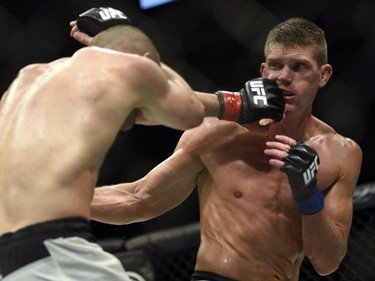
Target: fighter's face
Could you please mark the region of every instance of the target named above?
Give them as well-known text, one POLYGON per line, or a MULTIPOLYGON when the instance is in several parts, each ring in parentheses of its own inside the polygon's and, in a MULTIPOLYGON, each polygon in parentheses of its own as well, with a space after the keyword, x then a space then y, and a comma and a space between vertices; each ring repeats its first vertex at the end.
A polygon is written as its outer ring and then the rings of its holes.
POLYGON ((332 69, 330 65, 327 64, 319 67, 314 56, 314 52, 313 47, 287 48, 279 44, 270 44, 270 45, 266 53, 266 62, 262 63, 261 68, 261 73, 262 77, 274 80, 285 93, 284 97, 287 107, 298 106, 298 108, 303 109, 311 106, 314 99, 319 88, 324 86, 327 82, 332 73, 332 69))

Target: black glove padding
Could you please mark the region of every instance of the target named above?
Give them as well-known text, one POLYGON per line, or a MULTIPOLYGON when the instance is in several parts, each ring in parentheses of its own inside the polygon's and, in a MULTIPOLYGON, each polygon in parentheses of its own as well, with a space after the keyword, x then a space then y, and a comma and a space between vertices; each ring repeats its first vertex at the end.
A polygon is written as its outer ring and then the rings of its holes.
POLYGON ((219 100, 220 108, 219 118, 224 120, 235 121, 241 124, 250 123, 265 118, 270 118, 278 121, 283 118, 285 107, 285 102, 283 99, 283 94, 274 81, 263 78, 256 78, 246 82, 244 88, 237 92, 220 91, 216 92, 219 100))
POLYGON ((302 214, 309 215, 314 214, 319 211, 324 207, 324 199, 318 186, 316 177, 319 167, 320 161, 317 153, 311 146, 304 142, 299 142, 292 146, 288 152, 288 156, 283 159, 285 163, 281 170, 286 173, 291 187, 294 200, 295 200, 302 214))
POLYGON ((79 15, 77 21, 77 26, 80 31, 85 33, 92 37, 104 30, 117 25, 127 25, 131 24, 130 19, 122 12, 118 10, 108 7, 101 7, 97 8, 93 8, 79 15))

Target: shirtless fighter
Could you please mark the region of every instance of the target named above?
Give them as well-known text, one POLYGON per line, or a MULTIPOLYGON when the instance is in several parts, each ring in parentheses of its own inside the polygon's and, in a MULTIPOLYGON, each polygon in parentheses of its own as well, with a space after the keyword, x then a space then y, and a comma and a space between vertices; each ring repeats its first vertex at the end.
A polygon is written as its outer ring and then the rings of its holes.
MULTIPOLYGON (((199 127, 185 131, 172 155, 142 178, 136 182, 96 188, 92 204, 93 219, 106 223, 123 224, 146 220, 161 214, 181 203, 197 185, 200 204, 201 243, 197 255, 197 261, 192 280, 241 281, 298 281, 300 265, 306 255, 319 275, 328 275, 338 268, 347 251, 347 242, 352 220, 352 198, 361 167, 362 153, 360 147, 352 140, 340 135, 331 127, 312 115, 312 105, 318 90, 326 85, 332 74, 332 67, 327 62, 327 48, 324 33, 316 24, 300 18, 292 18, 274 27, 269 34, 265 46, 265 62, 259 67, 262 77, 276 82, 283 92, 286 105, 285 117, 279 122, 272 122, 263 127, 257 122, 242 125, 208 116, 199 127)), ((222 110, 227 111, 229 96, 238 97, 236 93, 218 91, 222 110)))
MULTIPOLYGON (((135 124, 162 124, 172 128, 184 130, 199 125, 203 120, 204 108, 185 81, 169 68, 160 63, 158 54, 149 38, 138 29, 129 25, 120 25, 101 32, 93 39, 93 45, 110 48, 114 50, 97 47, 84 47, 69 58, 65 58, 46 64, 34 64, 23 68, 0 101, 0 278, 7 281, 66 280, 88 281, 99 280, 123 281, 130 280, 118 260, 104 251, 95 243, 89 226, 90 206, 99 169, 108 150, 120 129, 129 128, 135 124)), ((219 107, 217 98, 213 95, 208 96, 216 105, 216 112, 219 107)), ((282 101, 279 89, 274 85, 278 98, 282 101)), ((283 107, 277 109, 281 120, 283 107)))

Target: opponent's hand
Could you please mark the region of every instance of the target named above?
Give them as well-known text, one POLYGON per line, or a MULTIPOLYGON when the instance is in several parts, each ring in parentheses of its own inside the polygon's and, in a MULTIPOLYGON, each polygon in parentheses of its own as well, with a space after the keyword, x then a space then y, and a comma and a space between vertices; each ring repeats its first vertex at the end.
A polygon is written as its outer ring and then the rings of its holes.
POLYGON ((74 38, 74 39, 82 44, 89 46, 91 42, 93 38, 85 33, 80 31, 77 26, 76 21, 72 21, 71 20, 70 25, 72 28, 70 34, 70 36, 74 38))
POLYGON ((249 123, 263 119, 268 118, 278 121, 283 118, 285 107, 285 102, 283 99, 283 94, 274 81, 263 78, 256 78, 246 82, 244 88, 237 92, 219 91, 215 92, 218 97, 220 106, 219 119, 222 119, 237 122, 241 124, 249 123))
POLYGON ((101 7, 97 8, 92 8, 80 14, 76 21, 69 22, 72 28, 70 34, 71 36, 82 44, 89 45, 93 37, 100 32, 111 27, 118 25, 127 25, 132 24, 130 20, 122 11, 118 10, 108 7, 101 7))
POLYGON ((122 11, 118 10, 108 7, 101 7, 97 8, 92 8, 85 12, 80 14, 76 22, 79 30, 83 32, 92 37, 104 30, 117 25, 127 25, 131 24, 130 20, 122 11))
POLYGON ((311 215, 316 213, 323 209, 324 205, 324 199, 318 185, 316 176, 318 171, 320 162, 318 154, 316 152, 311 146, 304 142, 297 142, 294 140, 285 136, 276 136, 277 142, 266 142, 267 148, 264 153, 278 159, 271 159, 270 164, 280 168, 283 172, 287 174, 293 197, 296 202, 301 213, 305 215, 311 215))

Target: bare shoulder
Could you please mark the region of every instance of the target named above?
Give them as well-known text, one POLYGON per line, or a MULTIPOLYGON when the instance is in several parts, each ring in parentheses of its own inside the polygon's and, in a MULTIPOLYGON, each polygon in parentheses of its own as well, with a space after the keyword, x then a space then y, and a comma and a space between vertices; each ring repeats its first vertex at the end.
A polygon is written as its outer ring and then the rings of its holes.
POLYGON ((346 192, 347 196, 351 198, 358 180, 362 163, 362 151, 359 145, 353 140, 338 133, 328 125, 320 121, 317 124, 311 137, 305 140, 314 147, 318 154, 320 159, 320 167, 318 175, 318 180, 322 189, 335 190, 338 192, 346 192), (337 186, 338 188, 333 188, 337 186))
POLYGON ((340 175, 345 171, 351 170, 357 174, 360 170, 362 159, 362 151, 359 145, 355 141, 336 132, 333 128, 321 121, 318 121, 317 129, 315 133, 312 137, 307 140, 317 151, 323 165, 328 162, 332 167, 337 167, 340 171, 340 175))
POLYGON ((308 141, 314 146, 320 147, 324 147, 328 149, 334 153, 339 152, 344 156, 348 154, 357 154, 361 155, 362 153, 361 149, 355 141, 336 132, 332 127, 325 123, 320 120, 315 119, 316 127, 315 131, 312 137, 308 141))
POLYGON ((228 142, 232 139, 230 138, 235 135, 237 131, 244 130, 240 125, 234 122, 220 120, 215 117, 206 117, 202 123, 198 126, 194 128, 185 131, 182 136, 180 140, 179 145, 186 145, 193 149, 197 149, 201 151, 213 148, 213 146, 221 145, 222 141, 228 142))
POLYGON ((201 137, 205 139, 208 137, 209 138, 215 138, 218 136, 224 136, 223 133, 231 131, 239 125, 234 122, 232 122, 221 120, 215 117, 207 117, 203 119, 205 120, 201 123, 201 125, 191 129, 185 131, 183 135, 187 137, 193 137, 191 136, 201 137))
POLYGON ((108 66, 115 68, 119 70, 124 69, 131 69, 133 72, 139 70, 143 71, 149 68, 154 69, 158 68, 156 63, 149 59, 143 56, 127 53, 117 51, 109 49, 92 46, 90 47, 86 47, 79 50, 72 56, 73 60, 80 62, 82 61, 86 64, 96 64, 100 63, 101 65, 108 66))
POLYGON ((161 69, 157 64, 147 57, 134 54, 120 52, 108 49, 96 47, 86 47, 81 49, 74 54, 73 59, 80 67, 92 69, 94 71, 94 75, 101 71, 101 77, 105 74, 110 74, 103 77, 105 77, 120 83, 126 83, 127 87, 132 88, 138 93, 145 93, 145 91, 157 91, 158 88, 165 86, 161 81, 165 81, 165 78, 161 69))

